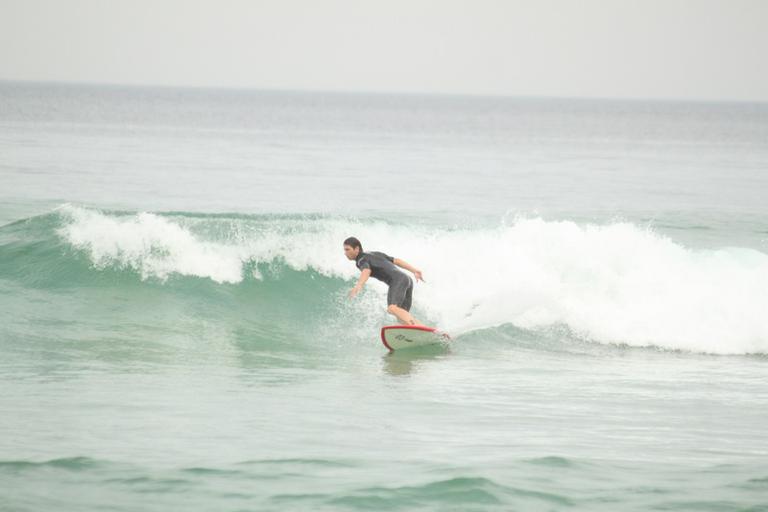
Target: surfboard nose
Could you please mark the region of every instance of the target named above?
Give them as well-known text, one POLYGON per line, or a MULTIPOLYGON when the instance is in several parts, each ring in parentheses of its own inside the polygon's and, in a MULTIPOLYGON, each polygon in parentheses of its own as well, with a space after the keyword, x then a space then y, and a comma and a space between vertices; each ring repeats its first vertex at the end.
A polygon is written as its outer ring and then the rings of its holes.
POLYGON ((414 326, 393 325, 381 327, 381 339, 386 348, 391 351, 400 350, 407 348, 431 345, 443 343, 451 339, 448 334, 433 327, 423 326, 414 326))

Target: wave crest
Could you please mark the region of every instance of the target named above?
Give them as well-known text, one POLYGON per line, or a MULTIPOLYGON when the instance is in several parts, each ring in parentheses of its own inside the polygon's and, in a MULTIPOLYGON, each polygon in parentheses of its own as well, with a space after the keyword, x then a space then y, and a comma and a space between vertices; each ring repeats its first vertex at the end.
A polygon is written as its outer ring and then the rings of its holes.
MULTIPOLYGON (((456 230, 337 218, 243 217, 107 213, 67 204, 58 210, 62 222, 57 233, 67 244, 86 252, 95 268, 115 267, 132 269, 145 278, 165 279, 174 274, 207 278, 219 283, 238 283, 249 273, 259 280, 259 264, 278 263, 299 271, 312 270, 331 278, 351 279, 358 275, 353 265, 343 257, 341 242, 349 235, 359 236, 368 250, 380 250, 407 260, 423 270, 428 283, 416 285, 415 302, 418 313, 456 334, 509 323, 530 330, 563 323, 576 333, 593 341, 714 353, 768 353, 768 255, 752 249, 691 250, 649 229, 622 222, 600 225, 526 218, 493 228, 456 230)), ((383 293, 383 286, 373 282, 374 293, 383 293)))

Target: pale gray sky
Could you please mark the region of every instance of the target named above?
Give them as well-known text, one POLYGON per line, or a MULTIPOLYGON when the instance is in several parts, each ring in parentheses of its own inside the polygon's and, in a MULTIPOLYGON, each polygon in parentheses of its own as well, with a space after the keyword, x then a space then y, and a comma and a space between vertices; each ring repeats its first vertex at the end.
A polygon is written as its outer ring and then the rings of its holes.
POLYGON ((276 0, 0 0, 0 79, 203 86, 488 94, 539 96, 753 100, 768 101, 768 0, 463 0, 326 0, 322 1, 276 0))

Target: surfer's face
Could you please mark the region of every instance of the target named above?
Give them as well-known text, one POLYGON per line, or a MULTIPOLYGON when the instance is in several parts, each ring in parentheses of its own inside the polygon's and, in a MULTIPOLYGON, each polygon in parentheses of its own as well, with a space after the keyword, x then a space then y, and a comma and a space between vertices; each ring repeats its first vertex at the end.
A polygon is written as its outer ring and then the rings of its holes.
POLYGON ((344 252, 346 256, 349 260, 353 260, 358 256, 360 248, 352 248, 354 247, 348 245, 344 245, 344 252))

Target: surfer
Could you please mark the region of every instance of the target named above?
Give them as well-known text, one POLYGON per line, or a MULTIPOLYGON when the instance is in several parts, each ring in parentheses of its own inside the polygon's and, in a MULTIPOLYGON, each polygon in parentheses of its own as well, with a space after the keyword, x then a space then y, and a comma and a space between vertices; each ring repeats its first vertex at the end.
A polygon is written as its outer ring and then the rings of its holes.
POLYGON ((349 293, 350 298, 354 298, 358 294, 369 277, 373 277, 386 283, 389 287, 387 312, 395 316, 403 325, 420 325, 409 312, 412 303, 413 281, 410 276, 401 271, 396 267, 400 267, 413 273, 417 280, 423 280, 421 271, 401 259, 392 257, 379 251, 364 252, 360 241, 353 236, 343 241, 344 251, 347 258, 355 261, 357 268, 361 270, 361 274, 356 284, 349 293))

